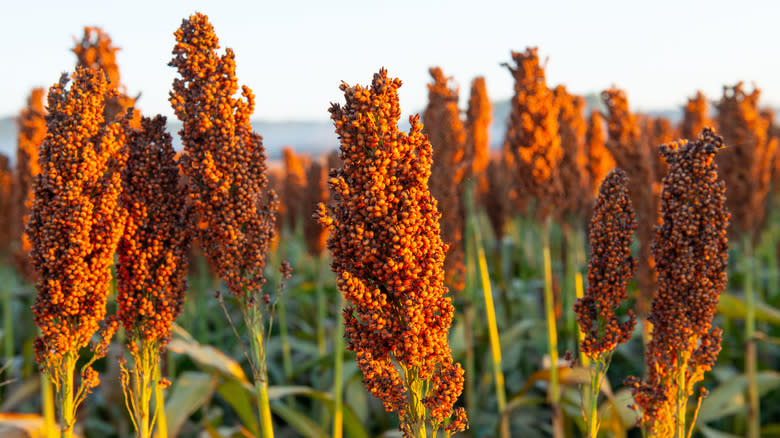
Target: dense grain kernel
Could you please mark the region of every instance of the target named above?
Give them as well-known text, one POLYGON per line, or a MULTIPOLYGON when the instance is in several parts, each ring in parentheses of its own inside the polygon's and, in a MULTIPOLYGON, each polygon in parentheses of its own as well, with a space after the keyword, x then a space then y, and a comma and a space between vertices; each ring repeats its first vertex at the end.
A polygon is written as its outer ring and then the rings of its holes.
POLYGON ((706 126, 713 126, 712 121, 709 116, 710 111, 709 108, 710 103, 706 97, 701 91, 698 91, 694 97, 689 97, 683 111, 683 118, 679 129, 681 138, 686 139, 694 139, 701 131, 706 126))
POLYGON ((233 50, 227 49, 224 55, 217 54, 218 40, 213 28, 204 14, 195 14, 184 21, 175 34, 177 43, 173 50, 174 58, 169 65, 178 68, 180 77, 174 80, 170 101, 177 116, 184 123, 180 133, 185 150, 181 163, 189 182, 189 197, 194 209, 193 220, 198 238, 208 258, 232 293, 238 297, 257 294, 264 283, 263 273, 269 244, 274 234, 274 215, 277 205, 275 192, 267 189, 265 154, 261 136, 252 131, 250 120, 254 107, 254 95, 248 87, 241 87, 241 98, 233 98, 238 91, 233 50))
POLYGON ((328 172, 318 160, 314 160, 306 171, 306 188, 303 194, 303 201, 301 207, 303 218, 303 231, 306 245, 309 252, 312 256, 317 256, 321 255, 326 246, 327 234, 327 229, 320 224, 317 220, 313 218, 320 203, 328 202, 328 172))
POLYGON ((281 203, 286 206, 283 219, 289 228, 290 232, 295 232, 297 225, 304 215, 303 205, 306 187, 306 167, 304 158, 298 155, 289 147, 284 147, 282 151, 285 175, 281 203))
MULTIPOLYGON (((48 98, 47 133, 39 153, 40 172, 34 180, 34 200, 26 231, 32 246, 30 256, 37 275, 36 287, 39 292, 32 310, 41 333, 35 342, 36 360, 58 385, 62 380, 70 378, 61 367, 65 356, 78 357, 79 350, 87 345, 105 317, 107 296, 112 277, 111 272, 116 247, 125 225, 126 212, 119 202, 122 187, 120 171, 126 160, 124 149, 127 116, 119 122, 106 123, 104 117, 105 100, 116 95, 116 91, 110 89, 102 72, 78 67, 68 88, 69 77, 64 73, 59 82, 50 88, 48 98)), ((87 367, 86 376, 90 379, 82 383, 86 388, 97 386, 97 374, 87 367)), ((107 323, 102 342, 107 343, 117 324, 114 320, 107 323)))
MULTIPOLYGON (((104 72, 109 82, 109 87, 120 92, 106 100, 104 117, 108 121, 113 121, 124 115, 128 108, 133 108, 136 100, 126 95, 123 86, 121 85, 119 68, 116 62, 116 52, 121 49, 114 46, 109 35, 99 27, 85 27, 81 41, 77 41, 75 46, 72 50, 77 57, 77 67, 90 68, 104 72)), ((140 111, 134 110, 131 123, 132 128, 137 128, 140 121, 140 111)))
POLYGON ((423 134, 418 115, 410 118, 411 131, 407 134, 397 131, 400 112, 397 90, 402 81, 389 78, 383 68, 374 77, 370 87, 342 85, 347 105, 333 104, 330 110, 341 144, 340 148, 343 167, 331 171, 329 180, 331 199, 328 208, 320 204, 318 216, 322 224, 329 227, 328 247, 333 257, 332 267, 338 278, 338 287, 349 303, 343 312, 348 348, 355 353, 368 391, 383 401, 385 408, 398 414, 405 437, 412 437, 427 422, 435 428, 446 426, 448 431, 464 430, 467 425, 464 413, 457 412, 452 420, 454 404, 462 390, 463 374, 459 364, 453 363, 447 338, 453 315, 453 306, 444 283, 444 245, 440 237, 439 222, 440 214, 428 187, 432 161, 432 147, 423 134), (420 389, 425 382, 429 390, 424 395, 420 389))
POLYGON ((616 165, 614 158, 606 146, 607 137, 605 127, 605 120, 602 114, 598 110, 593 110, 589 116, 586 134, 586 144, 588 159, 588 163, 587 167, 590 180, 590 185, 594 194, 598 194, 599 186, 607 175, 616 165))
POLYGON ((761 91, 756 88, 748 95, 741 82, 732 87, 724 87, 723 96, 717 105, 718 113, 717 119, 719 130, 727 147, 719 156, 718 162, 728 190, 727 205, 733 216, 732 229, 736 236, 747 234, 756 240, 761 232, 766 212, 765 199, 770 188, 771 176, 778 146, 777 139, 769 139, 769 121, 760 115, 758 103, 761 91))
POLYGON ((180 185, 179 171, 171 141, 171 136, 165 130, 166 117, 158 116, 153 119, 143 117, 139 129, 128 136, 128 163, 122 173, 124 189, 121 199, 128 216, 124 233, 118 247, 119 264, 117 287, 118 316, 127 334, 131 351, 137 351, 141 343, 155 346, 155 350, 163 349, 167 343, 172 325, 181 312, 187 284, 186 279, 190 241, 187 225, 189 218, 185 209, 186 187, 180 185))
MULTIPOLYGON (((474 79, 471 84, 470 96, 466 113, 466 120, 464 126, 466 133, 466 146, 467 154, 473 157, 471 163, 471 174, 483 176, 483 173, 487 168, 489 161, 489 129, 492 118, 492 105, 487 94, 485 78, 480 76, 474 79)), ((481 177, 479 186, 483 186, 483 180, 481 177)))
POLYGON ((423 115, 424 132, 433 148, 433 161, 429 183, 431 193, 437 202, 438 209, 441 213, 441 229, 442 239, 448 246, 445 255, 445 281, 454 293, 464 290, 465 285, 464 246, 463 237, 465 211, 463 203, 464 193, 463 179, 470 170, 470 156, 467 156, 466 141, 466 132, 460 118, 458 106, 458 89, 450 85, 451 78, 445 77, 441 69, 437 67, 429 68, 434 83, 428 84, 428 104, 423 115))
POLYGON ((658 288, 654 296, 648 320, 652 323, 652 336, 645 353, 647 376, 645 380, 629 379, 636 403, 643 409, 641 421, 649 426, 653 436, 672 437, 675 433, 675 418, 679 396, 686 398, 693 394, 693 387, 714 364, 720 348, 721 330, 711 326, 721 292, 725 289, 728 251, 727 234, 729 215, 726 209, 725 184, 718 177, 715 155, 724 147, 722 140, 706 127, 695 142, 682 141, 661 146, 660 150, 669 165, 669 170, 663 181, 661 208, 662 222, 656 231, 653 248, 658 276, 658 288), (680 378, 684 378, 684 388, 678 385, 680 378))
POLYGON ((627 319, 622 322, 616 312, 626 298, 626 289, 636 270, 636 261, 631 255, 631 245, 632 237, 637 225, 631 201, 628 192, 628 178, 621 169, 613 169, 602 182, 590 224, 590 242, 591 252, 588 268, 588 287, 583 297, 577 300, 574 308, 581 331, 585 336, 580 345, 581 351, 590 358, 606 357, 621 343, 629 340, 635 324, 635 317, 632 311, 628 311, 627 319))
POLYGON ((559 177, 561 181, 563 191, 558 206, 559 214, 564 221, 567 217, 580 218, 585 218, 593 200, 587 168, 588 160, 585 144, 585 137, 587 129, 587 124, 584 117, 585 101, 582 97, 569 94, 564 86, 557 86, 554 90, 556 104, 559 108, 559 129, 561 141, 561 147, 564 153, 559 164, 559 177))
POLYGON ((14 261, 17 271, 30 281, 34 282, 34 270, 29 259, 30 243, 24 230, 33 201, 33 181, 40 172, 38 161, 38 152, 46 134, 46 126, 44 102, 45 92, 44 88, 36 88, 30 94, 26 107, 17 119, 18 128, 16 162, 13 178, 14 182, 13 186, 12 203, 9 209, 4 209, 12 214, 10 237, 11 241, 15 246, 13 250, 14 261))
POLYGON ((559 133, 559 109, 553 91, 547 86, 544 66, 540 62, 537 48, 527 48, 525 52, 511 52, 515 65, 502 64, 510 70, 514 78, 514 95, 511 101, 511 108, 506 135, 504 149, 512 155, 515 190, 518 194, 516 204, 518 208, 525 208, 526 196, 533 198, 537 201, 536 209, 537 215, 540 219, 546 218, 556 210, 557 202, 563 190, 559 176, 559 166, 564 154, 559 133))
POLYGON ((654 187, 656 166, 654 147, 643 138, 639 118, 629 110, 628 100, 625 92, 613 86, 601 94, 608 111, 608 138, 606 145, 617 165, 625 171, 629 177, 629 191, 637 214, 639 249, 639 266, 637 274, 638 295, 637 308, 640 317, 647 314, 655 285, 655 272, 651 244, 654 226, 657 222, 657 210, 658 200, 654 187))

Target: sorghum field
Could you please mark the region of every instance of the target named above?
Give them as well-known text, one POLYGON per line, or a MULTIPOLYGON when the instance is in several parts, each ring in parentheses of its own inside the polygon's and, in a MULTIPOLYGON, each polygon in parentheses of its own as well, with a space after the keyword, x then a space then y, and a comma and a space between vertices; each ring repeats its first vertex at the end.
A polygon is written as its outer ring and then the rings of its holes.
POLYGON ((780 159, 780 125, 762 103, 757 85, 725 84, 722 96, 707 96, 692 89, 680 123, 630 111, 630 90, 607 88, 596 105, 546 80, 546 59, 535 46, 506 54, 504 66, 515 82, 508 120, 494 120, 484 78, 460 78, 466 86, 461 91, 444 67, 431 67, 427 108, 402 121, 398 91, 402 84, 389 65, 359 83, 332 84, 344 93, 328 110, 341 147, 326 156, 307 156, 285 148, 282 163, 272 166, 250 121, 256 104, 252 90, 235 75, 238 60, 203 13, 182 20, 168 67, 176 72, 169 99, 182 130, 167 133, 165 117, 135 110, 135 97, 125 94, 113 42, 104 30, 90 26, 74 44, 75 67, 49 88, 31 90, 28 105, 19 111, 16 157, 0 157, 0 294, 2 313, 0 384, 0 437, 408 437, 706 437, 780 437, 780 159), (506 123, 505 139, 489 139, 489 126, 506 123), (459 92, 469 93, 466 108, 459 107, 459 92), (184 148, 172 147, 177 134, 184 148))

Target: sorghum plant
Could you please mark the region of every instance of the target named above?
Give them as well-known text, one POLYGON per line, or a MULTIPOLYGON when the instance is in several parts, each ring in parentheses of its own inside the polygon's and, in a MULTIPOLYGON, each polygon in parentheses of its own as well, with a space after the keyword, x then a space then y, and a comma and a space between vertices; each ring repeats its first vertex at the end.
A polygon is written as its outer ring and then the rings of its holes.
POLYGON ((298 155, 289 146, 282 149, 285 174, 284 184, 282 196, 282 203, 286 206, 285 215, 285 219, 290 233, 295 233, 298 225, 302 217, 307 216, 302 208, 306 186, 306 172, 304 163, 302 157, 298 155))
POLYGON ((132 359, 132 365, 128 370, 122 361, 122 384, 126 400, 138 437, 148 438, 152 436, 156 416, 150 415, 150 402, 158 384, 160 356, 168 341, 172 324, 181 312, 187 284, 186 279, 188 264, 189 236, 187 211, 185 207, 186 188, 180 185, 179 169, 171 142, 171 136, 165 130, 166 117, 158 116, 153 119, 143 117, 139 128, 128 135, 128 166, 122 171, 123 187, 122 202, 128 214, 125 230, 118 247, 119 264, 117 287, 118 316, 126 332, 128 350, 132 359))
POLYGON ((265 153, 260 136, 252 131, 250 120, 254 107, 254 95, 248 87, 242 86, 242 98, 232 97, 238 92, 233 51, 228 48, 223 56, 218 54, 218 39, 206 15, 197 12, 186 19, 175 33, 176 43, 170 65, 178 69, 180 77, 174 80, 170 100, 176 114, 183 124, 180 134, 186 151, 180 161, 189 181, 189 196, 193 206, 197 236, 206 255, 239 303, 249 335, 252 354, 251 362, 258 399, 262 436, 268 438, 273 436, 269 401, 264 342, 266 307, 260 292, 265 281, 263 274, 270 242, 274 234, 274 215, 277 205, 275 192, 267 189, 265 153))
MULTIPOLYGON (((694 394, 694 386, 713 365, 720 350, 721 330, 711 326, 721 292, 725 289, 728 252, 727 233, 729 214, 726 209, 726 186, 718 176, 715 155, 724 147, 721 138, 705 127, 695 142, 681 141, 661 146, 660 150, 669 166, 669 171, 663 181, 661 208, 661 224, 657 227, 653 245, 658 277, 658 288, 653 299, 648 319, 652 325, 651 337, 645 355, 647 375, 645 380, 629 378, 636 404, 642 409, 641 422, 647 426, 653 436, 683 438, 692 436, 695 414, 687 430, 686 411, 688 397, 694 394)), ((706 392, 702 390, 699 401, 706 392)))
POLYGON ((463 237, 465 212, 463 202, 464 188, 462 184, 470 163, 465 144, 466 132, 460 118, 458 106, 458 88, 451 85, 451 78, 445 77, 440 67, 431 67, 429 71, 433 80, 428 86, 428 104, 422 116, 424 126, 423 131, 433 148, 433 161, 429 183, 431 193, 436 200, 438 209, 441 214, 441 229, 442 239, 448 246, 445 255, 445 282, 453 293, 460 293, 465 288, 464 244, 463 237))
POLYGON ((397 412, 404 437, 426 438, 428 426, 433 434, 441 428, 449 435, 467 428, 465 410, 453 407, 462 390, 464 378, 462 368, 452 360, 447 338, 454 311, 444 280, 443 264, 446 247, 441 240, 439 226, 440 213, 428 188, 432 158, 432 147, 423 134, 418 115, 411 117, 409 134, 399 132, 397 125, 400 115, 398 92, 401 80, 389 78, 383 68, 374 77, 370 87, 342 85, 347 105, 332 104, 330 111, 341 143, 340 150, 344 166, 330 173, 331 200, 328 207, 320 205, 319 218, 329 229, 328 248, 333 258, 332 268, 338 278, 338 287, 349 303, 343 312, 349 349, 355 353, 368 391, 383 401, 386 411, 397 412))
POLYGON ((464 127, 466 134, 466 148, 472 157, 471 164, 471 173, 474 175, 482 175, 487 168, 489 161, 489 129, 492 117, 492 105, 487 94, 485 79, 481 76, 476 78, 472 81, 470 94, 464 127))
POLYGON ((40 171, 38 163, 38 151, 46 135, 46 126, 44 102, 45 90, 41 88, 35 88, 31 93, 28 99, 27 106, 21 113, 17 120, 18 129, 16 161, 14 175, 13 202, 9 212, 13 215, 10 240, 16 246, 13 250, 14 261, 18 272, 29 280, 34 281, 33 271, 29 258, 30 242, 24 231, 25 226, 33 200, 33 192, 32 188, 34 179, 40 171))
POLYGON ((105 100, 116 96, 116 91, 110 88, 103 73, 91 69, 77 68, 69 88, 67 74, 48 91, 47 133, 39 153, 40 174, 34 180, 34 201, 26 230, 32 246, 30 255, 37 277, 36 286, 38 293, 33 310, 34 320, 42 332, 35 342, 36 360, 55 385, 62 437, 72 436, 77 406, 99 382, 98 374, 90 365, 106 353, 107 346, 119 322, 111 318, 105 321, 99 342, 93 345, 94 356, 81 368, 81 383, 74 393, 73 375, 80 350, 88 344, 104 319, 115 250, 124 228, 126 213, 119 201, 122 188, 120 172, 126 160, 124 149, 128 117, 107 124, 104 118, 105 100))
POLYGON ((636 261, 631 255, 631 245, 633 234, 637 227, 634 211, 628 192, 628 178, 621 169, 613 169, 601 183, 590 225, 590 241, 591 253, 588 265, 588 286, 584 296, 577 301, 574 307, 580 329, 584 336, 580 344, 580 352, 590 359, 591 379, 585 418, 589 437, 596 438, 598 433, 597 403, 600 389, 611 361, 612 355, 617 345, 630 339, 635 323, 635 315, 629 310, 623 322, 616 312, 626 299, 626 289, 636 270, 636 261))

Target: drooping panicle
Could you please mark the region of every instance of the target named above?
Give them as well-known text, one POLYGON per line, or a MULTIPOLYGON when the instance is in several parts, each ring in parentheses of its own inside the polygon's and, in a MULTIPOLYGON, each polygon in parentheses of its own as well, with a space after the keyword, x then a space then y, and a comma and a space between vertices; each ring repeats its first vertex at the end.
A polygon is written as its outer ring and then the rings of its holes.
POLYGON ((340 85, 346 99, 346 105, 333 104, 329 110, 341 143, 340 149, 343 167, 331 171, 329 183, 331 196, 328 208, 321 204, 318 215, 322 223, 329 226, 328 248, 333 258, 332 267, 338 278, 338 286, 348 302, 343 312, 349 349, 355 353, 368 391, 383 401, 386 410, 398 413, 405 436, 410 438, 425 423, 452 431, 465 429, 465 415, 453 406, 463 387, 463 369, 452 359, 447 338, 453 315, 452 301, 444 284, 444 245, 440 236, 439 217, 436 202, 428 189, 433 150, 422 131, 418 116, 411 117, 409 134, 399 132, 397 125, 400 115, 398 91, 402 81, 388 77, 384 68, 374 76, 371 87, 340 85), (428 384, 429 394, 423 398, 419 391, 422 384, 428 384), (422 397, 419 406, 414 397, 422 397))
POLYGON ((559 131, 559 110, 553 91, 546 85, 545 66, 540 61, 537 48, 527 48, 525 52, 511 52, 515 65, 504 64, 510 71, 514 78, 514 95, 511 101, 511 109, 507 128, 504 148, 513 155, 515 184, 518 195, 518 208, 524 208, 524 196, 529 196, 537 200, 537 215, 541 218, 546 218, 555 210, 562 191, 559 175, 559 164, 563 156, 559 131))
POLYGON ((224 55, 218 54, 218 39, 206 15, 197 13, 184 20, 175 34, 177 43, 173 51, 174 57, 170 64, 178 70, 180 76, 174 80, 170 101, 183 126, 180 132, 185 152, 181 159, 182 166, 189 181, 189 196, 192 202, 198 238, 208 258, 232 293, 239 297, 258 293, 264 282, 262 271, 265 265, 268 248, 274 233, 274 221, 277 201, 275 193, 267 188, 265 153, 261 136, 253 132, 250 120, 254 107, 254 95, 247 86, 241 88, 241 98, 233 97, 238 91, 233 50, 227 48, 224 55))
POLYGON ((17 119, 18 131, 16 161, 14 174, 13 195, 12 205, 9 210, 13 216, 10 240, 16 246, 13 251, 15 265, 19 273, 29 280, 34 281, 34 271, 29 258, 30 242, 24 230, 33 201, 33 180, 40 172, 38 161, 38 152, 46 134, 46 126, 44 102, 45 92, 44 88, 36 88, 30 94, 27 105, 17 119))
MULTIPOLYGON (((104 116, 105 101, 116 95, 116 91, 110 88, 103 73, 91 69, 77 68, 71 79, 65 74, 49 89, 48 98, 47 133, 39 153, 40 172, 33 183, 34 201, 26 230, 32 246, 30 255, 37 277, 36 286, 38 294, 32 310, 41 333, 35 342, 36 360, 57 384, 69 377, 66 369, 61 369, 65 356, 78 357, 78 351, 86 346, 104 319, 115 251, 126 221, 126 212, 119 201, 122 188, 120 172, 126 160, 124 148, 128 118, 122 118, 120 122, 106 123, 104 116)), ((82 372, 83 386, 90 388, 98 384, 97 373, 88 367, 82 372)), ((106 344, 118 325, 117 321, 108 321, 102 339, 106 344)), ((97 348, 98 355, 106 353, 102 348, 97 348)))
POLYGON ((469 169, 470 159, 466 152, 466 132, 460 118, 458 106, 458 88, 451 85, 451 78, 445 77, 439 66, 428 69, 434 82, 428 85, 428 104, 423 115, 423 131, 433 148, 433 161, 429 183, 431 192, 437 203, 438 209, 441 214, 441 229, 442 239, 448 246, 445 257, 445 282, 456 294, 465 287, 464 247, 463 240, 464 214, 463 196, 464 192, 462 182, 469 169))
POLYGON ((128 163, 122 173, 124 188, 121 200, 128 213, 126 228, 118 247, 119 265, 117 287, 118 316, 126 331, 131 350, 137 350, 139 342, 153 345, 155 350, 163 348, 168 340, 172 324, 181 312, 187 285, 186 280, 190 239, 188 211, 185 207, 187 188, 180 184, 179 168, 171 142, 171 136, 165 131, 166 117, 158 116, 153 119, 143 118, 139 129, 131 133, 128 138, 128 163))
POLYGON ((642 421, 649 426, 653 436, 674 437, 676 411, 679 397, 686 398, 693 394, 693 387, 714 364, 720 349, 721 329, 711 327, 720 295, 725 289, 727 281, 726 271, 728 254, 727 231, 729 216, 726 206, 726 186, 718 175, 715 156, 724 146, 722 139, 705 127, 695 142, 681 141, 661 146, 660 150, 670 167, 663 181, 661 208, 662 221, 655 234, 653 248, 658 276, 658 288, 654 296, 648 320, 652 323, 651 337, 645 354, 647 375, 646 380, 630 379, 635 401, 643 410, 642 421), (684 388, 677 384, 684 377, 684 388))
POLYGON ((632 311, 628 311, 623 322, 616 312, 627 298, 627 287, 636 270, 636 261, 631 255, 631 243, 637 224, 628 190, 628 178, 622 170, 614 168, 601 183, 590 224, 590 243, 591 253, 588 265, 588 287, 583 297, 576 301, 575 310, 581 331, 585 336, 580 345, 581 350, 584 354, 593 359, 610 354, 621 343, 629 340, 635 324, 635 317, 632 311))

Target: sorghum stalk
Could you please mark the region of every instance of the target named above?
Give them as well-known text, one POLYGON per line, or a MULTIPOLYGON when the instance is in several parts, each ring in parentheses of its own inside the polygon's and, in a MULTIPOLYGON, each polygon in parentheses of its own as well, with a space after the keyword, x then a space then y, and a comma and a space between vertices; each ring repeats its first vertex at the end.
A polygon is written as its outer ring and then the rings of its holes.
MULTIPOLYGON (((124 357, 120 361, 123 388, 137 434, 141 438, 151 437, 157 412, 151 410, 151 398, 158 391, 160 362, 169 338, 172 324, 181 313, 187 284, 188 254, 190 245, 189 210, 186 206, 186 187, 180 185, 179 170, 170 136, 165 130, 166 118, 159 115, 153 119, 142 117, 138 130, 134 130, 128 137, 128 163, 122 173, 123 185, 122 201, 128 215, 126 227, 118 248, 119 264, 117 286, 118 316, 124 327, 127 339, 127 346, 132 362, 131 369, 126 368, 124 357)), ((158 403, 157 409, 165 408, 158 403)))
POLYGON ((275 193, 268 189, 264 150, 261 136, 253 132, 250 120, 254 107, 254 95, 248 87, 242 87, 242 98, 232 97, 238 92, 233 51, 228 48, 223 56, 218 54, 219 43, 207 16, 197 13, 184 20, 175 34, 177 42, 170 65, 177 68, 181 77, 174 80, 170 100, 177 116, 183 123, 181 135, 185 150, 182 160, 182 167, 189 180, 189 196, 194 208, 194 221, 200 242, 211 264, 237 298, 249 333, 251 353, 250 361, 257 393, 262 438, 273 438, 264 345, 264 316, 270 309, 270 297, 261 294, 266 257, 273 234, 277 202, 275 193))
POLYGON ((34 201, 26 230, 32 245, 30 256, 37 275, 36 287, 38 292, 33 310, 34 320, 42 332, 35 342, 36 360, 55 385, 62 436, 72 436, 77 406, 99 382, 98 373, 90 366, 106 353, 108 344, 119 324, 113 317, 104 321, 115 249, 125 224, 126 212, 118 203, 121 190, 120 171, 126 158, 123 151, 127 119, 107 124, 103 116, 105 100, 117 93, 109 88, 104 75, 94 70, 78 68, 73 75, 71 86, 67 88, 68 76, 64 74, 58 83, 51 87, 48 96, 47 134, 39 153, 40 174, 34 180, 34 201), (102 322, 100 341, 92 344, 93 356, 80 368, 81 383, 74 387, 73 376, 80 349, 86 347, 102 322))
POLYGON ((577 301, 574 308, 581 333, 580 352, 581 357, 589 359, 591 382, 586 402, 586 422, 589 438, 597 438, 599 425, 598 414, 598 396, 616 345, 629 340, 635 324, 635 315, 630 309, 624 322, 616 313, 626 298, 626 289, 636 270, 636 262, 631 254, 632 237, 637 225, 628 191, 628 178, 622 170, 613 168, 601 184, 590 224, 591 257, 588 266, 588 287, 584 296, 577 301))
POLYGON ((744 265, 744 288, 746 312, 745 319, 745 342, 746 346, 745 361, 745 372, 747 379, 748 420, 747 437, 752 438, 758 438, 760 434, 760 402, 758 390, 757 371, 757 354, 755 334, 756 322, 756 299, 754 286, 753 247, 751 234, 745 233, 743 239, 743 252, 742 256, 744 265))
POLYGON ((543 226, 542 238, 543 254, 544 280, 544 305, 546 318, 548 337, 548 350, 550 358, 550 371, 549 394, 550 400, 553 410, 553 430, 554 436, 559 437, 563 437, 562 422, 562 413, 560 409, 560 396, 558 366, 558 351, 557 328, 554 306, 554 301, 552 279, 552 273, 550 249, 550 240, 551 222, 548 217, 543 226))
POLYGON ((333 257, 332 268, 337 274, 339 289, 349 303, 343 311, 348 350, 355 351, 367 390, 383 401, 386 410, 399 414, 401 432, 408 438, 427 436, 426 425, 434 436, 440 428, 448 435, 466 428, 465 410, 453 408, 463 386, 463 370, 452 358, 447 339, 454 309, 444 283, 443 263, 446 246, 442 243, 439 226, 440 215, 428 188, 433 148, 422 133, 418 115, 410 118, 411 129, 408 134, 399 132, 397 125, 400 115, 397 89, 401 80, 388 78, 385 69, 376 74, 370 87, 340 85, 346 99, 346 106, 332 104, 330 111, 339 137, 343 167, 331 172, 329 208, 321 203, 318 214, 321 222, 329 227, 328 247, 333 257))
POLYGON ((653 299, 648 319, 652 325, 651 339, 645 353, 647 376, 644 381, 634 378, 628 379, 637 405, 641 406, 643 412, 641 420, 654 436, 685 438, 685 411, 688 397, 693 395, 694 386, 714 364, 720 349, 721 329, 711 327, 720 294, 725 289, 728 251, 727 238, 728 213, 725 206, 725 184, 718 177, 715 155, 724 147, 721 138, 705 127, 695 142, 681 141, 661 146, 660 151, 668 164, 668 172, 663 181, 661 209, 662 220, 656 231, 653 247, 658 275, 658 288, 653 299))

